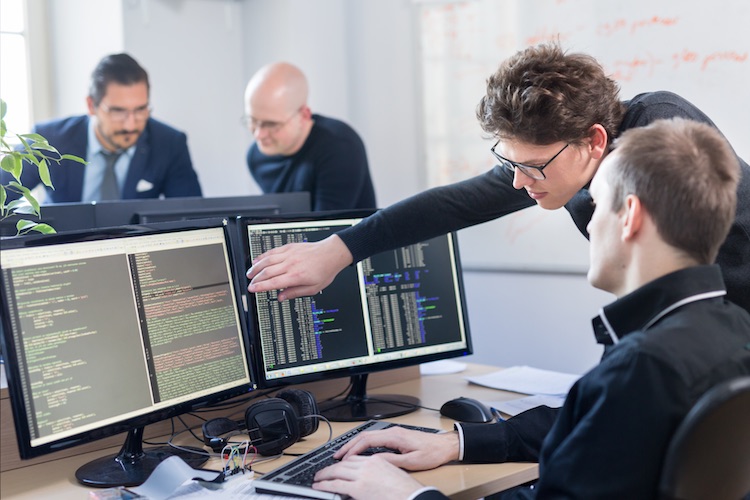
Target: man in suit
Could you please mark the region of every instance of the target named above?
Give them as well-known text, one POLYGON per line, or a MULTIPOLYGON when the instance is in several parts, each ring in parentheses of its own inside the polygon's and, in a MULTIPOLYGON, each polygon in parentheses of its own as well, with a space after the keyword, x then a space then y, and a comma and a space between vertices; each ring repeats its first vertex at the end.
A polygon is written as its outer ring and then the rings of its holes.
POLYGON ((363 209, 376 207, 375 195, 363 141, 351 127, 342 121, 312 113, 307 104, 308 92, 307 80, 300 69, 289 63, 271 63, 257 71, 246 87, 245 100, 246 108, 245 121, 255 140, 247 154, 247 166, 264 193, 274 193, 306 191, 310 193, 313 210, 363 209))
MULTIPOLYGON (((197 175, 193 168, 185 134, 152 118, 149 97, 150 88, 147 72, 128 54, 115 54, 103 57, 92 74, 90 90, 87 99, 88 115, 75 116, 38 124, 33 131, 43 136, 62 153, 78 156, 88 161, 86 165, 66 160, 50 166, 50 175, 54 189, 47 188, 46 203, 98 201, 108 199, 138 199, 147 198, 201 196, 202 192, 197 175)), ((24 168, 21 180, 23 185, 32 189, 41 183, 37 168, 24 168)), ((10 174, 3 172, 4 177, 10 174)))

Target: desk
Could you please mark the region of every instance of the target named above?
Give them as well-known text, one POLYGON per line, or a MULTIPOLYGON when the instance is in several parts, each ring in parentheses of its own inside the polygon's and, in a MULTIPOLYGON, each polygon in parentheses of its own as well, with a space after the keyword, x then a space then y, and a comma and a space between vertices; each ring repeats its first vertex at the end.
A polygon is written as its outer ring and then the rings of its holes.
MULTIPOLYGON (((80 485, 75 481, 74 472, 79 466, 109 453, 116 453, 119 449, 115 447, 3 472, 0 475, 0 496, 5 500, 17 500, 47 498, 84 500, 90 489, 80 485)), ((446 465, 434 470, 413 473, 414 477, 423 484, 434 485, 455 500, 473 500, 536 479, 538 475, 537 465, 525 463, 487 464, 457 464, 446 465)), ((387 385, 371 390, 373 394, 381 393, 410 394, 420 398, 423 406, 437 410, 446 400, 461 396, 466 396, 493 401, 518 398, 517 394, 505 392, 468 384, 463 377, 493 372, 497 367, 469 364, 468 369, 460 374, 426 376, 387 385)), ((397 422, 449 430, 453 428, 453 421, 439 415, 437 411, 422 409, 416 412, 392 419, 397 422)), ((328 426, 322 423, 317 432, 286 450, 291 453, 301 453, 312 449, 323 443, 328 435, 328 426)), ((276 460, 258 464, 254 468, 260 472, 267 472, 292 459, 284 457, 276 460)), ((357 423, 333 422, 333 433, 338 436, 357 423)), ((206 464, 206 468, 220 468, 220 461, 212 459, 206 464)))

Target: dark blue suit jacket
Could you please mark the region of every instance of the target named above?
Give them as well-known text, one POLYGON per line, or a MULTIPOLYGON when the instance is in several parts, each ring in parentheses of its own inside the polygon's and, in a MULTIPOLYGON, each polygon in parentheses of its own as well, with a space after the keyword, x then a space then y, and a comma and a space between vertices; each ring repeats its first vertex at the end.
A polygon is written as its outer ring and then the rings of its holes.
MULTIPOLYGON (((131 161, 121 195, 123 199, 136 199, 166 197, 178 197, 201 196, 202 192, 197 175, 193 168, 187 145, 186 135, 157 120, 149 118, 143 132, 137 141, 135 153, 131 161), (137 191, 136 187, 142 179, 154 186, 150 190, 137 191)), ((71 154, 85 159, 87 149, 89 115, 82 115, 56 120, 36 125, 35 132, 43 136, 63 154, 71 154)), ((47 189, 47 199, 44 203, 81 202, 85 165, 73 161, 63 160, 60 165, 53 162, 50 166, 50 173, 54 190, 47 189)), ((37 168, 32 165, 25 164, 22 176, 22 184, 30 190, 41 183, 37 168)), ((2 183, 7 184, 11 177, 8 173, 3 171, 2 183)))

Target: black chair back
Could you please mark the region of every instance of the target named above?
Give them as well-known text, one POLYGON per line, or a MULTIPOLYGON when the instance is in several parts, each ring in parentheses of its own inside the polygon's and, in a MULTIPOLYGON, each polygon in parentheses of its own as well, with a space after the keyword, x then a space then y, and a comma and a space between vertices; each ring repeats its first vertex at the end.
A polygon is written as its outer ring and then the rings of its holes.
POLYGON ((750 494, 750 376, 743 376, 720 384, 706 392, 697 402, 680 425, 672 439, 666 455, 659 486, 662 499, 679 500, 707 499, 720 500, 725 499, 738 500, 750 494))

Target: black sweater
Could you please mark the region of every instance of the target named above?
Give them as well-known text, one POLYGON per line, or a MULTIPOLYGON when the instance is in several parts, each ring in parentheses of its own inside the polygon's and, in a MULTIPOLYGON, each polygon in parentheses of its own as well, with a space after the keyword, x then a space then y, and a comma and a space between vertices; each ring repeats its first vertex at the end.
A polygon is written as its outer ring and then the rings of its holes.
MULTIPOLYGON (((406 199, 380 211, 351 228, 338 233, 352 254, 355 262, 377 253, 425 240, 435 236, 489 221, 536 204, 523 189, 517 191, 512 185, 512 174, 498 165, 488 172, 461 182, 428 190, 406 199)), ((742 178, 738 187, 738 200, 736 218, 728 236, 719 253, 717 262, 721 267, 730 300, 750 311, 750 166, 738 157, 742 172, 742 178)), ((619 131, 644 126, 658 119, 676 117, 682 117, 716 126, 705 114, 686 100, 670 92, 661 91, 641 94, 626 102, 627 110, 619 131)), ((586 228, 592 214, 591 198, 587 189, 583 187, 565 206, 579 230, 588 239, 586 228)))

